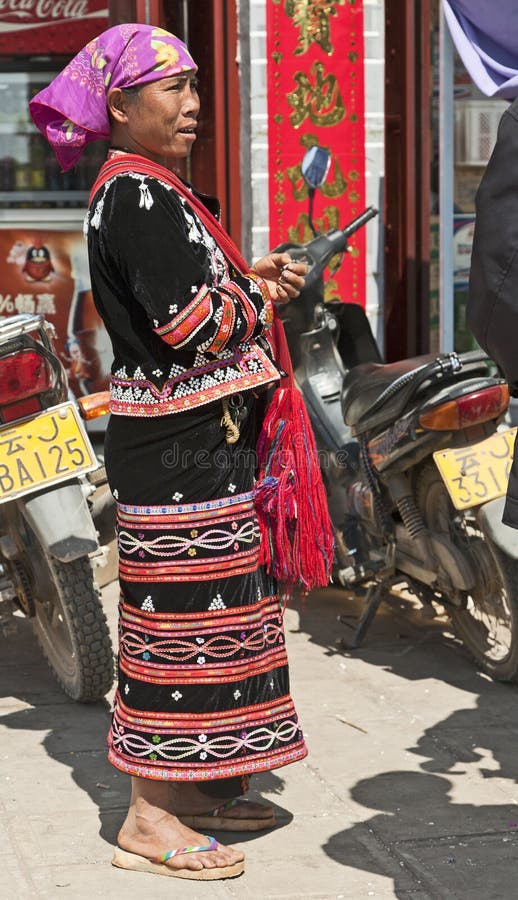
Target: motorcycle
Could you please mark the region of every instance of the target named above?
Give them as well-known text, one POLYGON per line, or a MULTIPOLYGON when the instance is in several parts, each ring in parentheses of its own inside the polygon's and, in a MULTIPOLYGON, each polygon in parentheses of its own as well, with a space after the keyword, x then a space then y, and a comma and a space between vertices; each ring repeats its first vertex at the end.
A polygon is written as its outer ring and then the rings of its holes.
POLYGON ((40 315, 16 315, 0 322, 0 633, 8 634, 13 626, 13 615, 20 612, 30 620, 39 645, 61 687, 75 701, 93 701, 102 698, 112 686, 114 675, 113 651, 108 627, 94 580, 92 564, 103 552, 92 516, 92 496, 105 478, 82 421, 107 412, 107 394, 92 395, 76 401, 69 398, 66 373, 54 350, 54 327, 40 315))
POLYGON ((439 353, 384 365, 363 307, 335 300, 324 302, 323 271, 333 256, 346 252, 350 236, 378 213, 370 207, 346 227, 318 234, 312 223, 312 197, 326 177, 330 157, 322 147, 312 147, 303 159, 302 170, 310 195, 309 219, 316 237, 304 244, 286 243, 277 248, 309 263, 304 291, 297 299, 281 309, 297 381, 315 431, 336 539, 334 578, 346 589, 365 593, 365 607, 351 640, 341 645, 353 650, 361 644, 384 596, 397 584, 404 584, 433 616, 438 604, 449 613, 455 632, 478 665, 492 677, 504 681, 518 680, 518 541, 515 531, 501 522, 516 429, 507 429, 502 422, 510 400, 507 386, 483 351, 439 353))

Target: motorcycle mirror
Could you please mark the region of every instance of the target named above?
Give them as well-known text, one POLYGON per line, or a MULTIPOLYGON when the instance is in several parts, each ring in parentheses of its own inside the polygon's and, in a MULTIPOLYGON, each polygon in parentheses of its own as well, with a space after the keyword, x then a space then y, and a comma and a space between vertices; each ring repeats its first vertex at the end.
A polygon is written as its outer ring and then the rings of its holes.
POLYGON ((316 145, 307 150, 302 160, 301 169, 304 180, 310 189, 314 190, 320 187, 326 180, 329 170, 331 162, 331 155, 328 149, 316 145))

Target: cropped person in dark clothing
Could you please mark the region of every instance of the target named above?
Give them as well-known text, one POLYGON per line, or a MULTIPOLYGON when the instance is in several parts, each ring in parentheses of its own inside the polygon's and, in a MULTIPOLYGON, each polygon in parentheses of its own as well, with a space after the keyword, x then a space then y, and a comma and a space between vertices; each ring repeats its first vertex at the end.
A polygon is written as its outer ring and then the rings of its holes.
MULTIPOLYGON (((476 195, 476 217, 472 253, 467 318, 468 324, 481 346, 497 364, 508 382, 512 396, 518 396, 518 117, 518 99, 504 112, 499 125, 497 141, 476 195)), ((518 440, 515 444, 514 458, 508 485, 503 521, 512 527, 518 528, 518 440)))

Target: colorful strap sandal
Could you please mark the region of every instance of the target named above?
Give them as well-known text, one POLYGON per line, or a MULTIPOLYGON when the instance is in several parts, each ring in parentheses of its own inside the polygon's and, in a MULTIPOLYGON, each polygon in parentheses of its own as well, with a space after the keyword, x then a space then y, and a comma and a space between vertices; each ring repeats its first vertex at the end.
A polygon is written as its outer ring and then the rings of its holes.
POLYGON ((208 813, 191 815, 178 815, 179 820, 184 824, 197 830, 214 829, 222 831, 247 832, 257 831, 273 827, 276 823, 275 815, 272 809, 270 815, 263 817, 252 816, 248 817, 222 815, 237 806, 245 806, 250 802, 240 798, 236 798, 227 801, 208 813))
POLYGON ((242 861, 230 866, 210 868, 205 868, 197 870, 185 869, 175 869, 166 865, 167 861, 177 856, 199 852, 213 851, 218 849, 218 843, 214 837, 206 836, 209 843, 204 846, 197 846, 181 848, 168 851, 157 858, 148 858, 117 848, 112 860, 112 865, 124 869, 194 880, 214 880, 237 877, 244 872, 244 862, 242 861))

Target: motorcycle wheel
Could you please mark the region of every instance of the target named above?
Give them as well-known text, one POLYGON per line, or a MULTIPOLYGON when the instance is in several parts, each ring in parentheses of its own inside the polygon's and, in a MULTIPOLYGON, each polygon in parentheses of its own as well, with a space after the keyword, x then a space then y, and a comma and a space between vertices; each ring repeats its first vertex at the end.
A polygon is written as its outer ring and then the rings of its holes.
POLYGON ((419 475, 416 486, 417 502, 428 528, 445 536, 464 554, 475 577, 475 585, 471 592, 462 594, 462 605, 457 608, 449 605, 448 610, 456 633, 477 664, 494 679, 507 682, 518 680, 518 602, 516 594, 518 582, 518 562, 510 558, 485 538, 472 511, 459 511, 454 508, 440 475, 434 464, 424 465, 419 475))
POLYGON ((23 558, 15 562, 13 572, 19 595, 23 600, 21 606, 31 618, 33 630, 43 653, 54 675, 67 695, 77 702, 92 702, 102 699, 112 686, 114 679, 114 657, 107 621, 101 603, 99 590, 95 584, 90 559, 85 556, 65 564, 53 558, 47 553, 26 521, 20 515, 14 523, 18 537, 24 548, 23 558))

